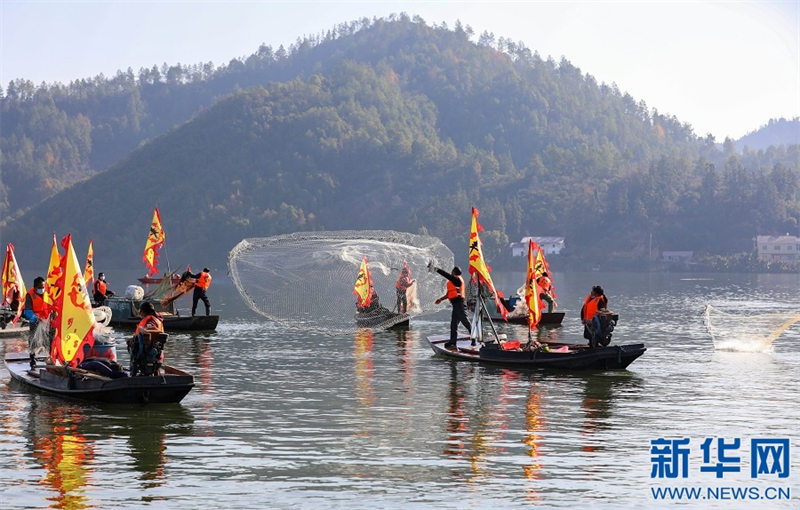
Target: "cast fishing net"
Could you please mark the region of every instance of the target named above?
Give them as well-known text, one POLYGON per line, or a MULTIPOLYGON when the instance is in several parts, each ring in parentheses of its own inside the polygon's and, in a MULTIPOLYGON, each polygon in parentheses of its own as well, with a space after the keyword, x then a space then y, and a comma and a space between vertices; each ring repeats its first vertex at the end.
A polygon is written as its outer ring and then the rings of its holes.
POLYGON ((433 301, 444 294, 445 280, 437 274, 428 272, 427 265, 431 260, 437 267, 452 268, 454 254, 436 237, 389 231, 335 231, 330 232, 305 232, 262 238, 247 238, 236 245, 229 254, 229 273, 237 289, 247 304, 257 313, 290 327, 312 329, 329 332, 354 331, 357 327, 386 328, 407 320, 411 316, 442 308, 433 301), (356 313, 356 299, 353 292, 360 265, 366 255, 374 289, 379 297, 381 309, 368 317, 356 313), (405 262, 415 283, 407 291, 407 313, 399 314, 396 283, 405 262))
POLYGON ((797 311, 751 315, 724 312, 708 304, 704 313, 706 326, 712 338, 715 349, 752 352, 765 352, 771 350, 773 341, 783 334, 787 329, 800 320, 800 315, 797 311))

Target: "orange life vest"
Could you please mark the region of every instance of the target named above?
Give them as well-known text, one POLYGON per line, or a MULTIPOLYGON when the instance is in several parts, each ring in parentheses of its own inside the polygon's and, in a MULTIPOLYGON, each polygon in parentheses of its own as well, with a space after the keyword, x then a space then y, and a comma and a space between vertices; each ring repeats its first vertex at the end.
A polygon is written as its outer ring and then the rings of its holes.
POLYGON ((202 289, 207 290, 210 285, 212 278, 210 274, 206 272, 201 272, 196 282, 196 286, 202 289))
POLYGON ((156 326, 156 329, 160 332, 164 332, 163 321, 157 317, 152 315, 147 315, 139 322, 136 328, 137 333, 140 328, 148 329, 147 327, 148 323, 152 320, 156 326))
POLYGON ((97 279, 94 284, 94 292, 97 293, 101 293, 102 295, 106 295, 106 293, 107 285, 105 281, 97 279))
POLYGON ((466 297, 465 288, 465 284, 463 279, 460 275, 456 277, 460 280, 459 286, 457 286, 449 280, 447 282, 447 299, 452 300, 458 297, 462 298, 462 299, 466 297))
POLYGON ((396 283, 396 289, 403 291, 407 289, 411 286, 410 278, 406 275, 401 274, 396 283))
POLYGON ((41 319, 45 319, 49 317, 49 305, 45 302, 43 297, 35 292, 35 288, 31 288, 27 294, 31 297, 32 309, 35 315, 41 319))
POLYGON ((537 282, 542 291, 549 294, 552 288, 552 283, 550 278, 545 276, 541 276, 537 282))
POLYGON ((598 296, 592 297, 590 293, 585 300, 582 311, 582 320, 587 321, 593 318, 596 314, 600 306, 600 304, 604 302, 603 296, 598 296))

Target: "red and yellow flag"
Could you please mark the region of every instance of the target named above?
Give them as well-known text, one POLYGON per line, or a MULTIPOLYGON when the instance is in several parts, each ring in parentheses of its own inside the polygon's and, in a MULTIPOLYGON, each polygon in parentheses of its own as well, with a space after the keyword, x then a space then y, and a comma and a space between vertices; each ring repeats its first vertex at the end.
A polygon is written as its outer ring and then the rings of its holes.
POLYGON ((92 280, 94 276, 93 257, 93 251, 92 240, 90 240, 88 250, 86 262, 84 267, 84 271, 83 276, 84 280, 87 285, 92 280))
POLYGON ((534 242, 534 248, 538 250, 536 258, 535 269, 535 275, 537 279, 541 277, 545 271, 547 272, 551 282, 550 295, 554 301, 557 297, 554 285, 553 286, 552 275, 549 269, 549 265, 546 260, 544 255, 544 251, 539 245, 534 242))
POLYGON ((500 294, 495 288, 490 273, 490 268, 486 264, 482 252, 482 244, 479 237, 478 232, 484 230, 477 220, 479 213, 478 209, 473 207, 472 214, 471 229, 469 243, 469 272, 472 278, 479 283, 483 283, 494 296, 497 309, 500 311, 505 320, 508 313, 500 298, 500 294))
POLYGON ((56 324, 56 331, 51 348, 51 355, 53 359, 75 367, 83 361, 86 352, 90 351, 94 343, 93 330, 95 322, 94 315, 91 308, 91 303, 82 274, 79 263, 71 242, 71 233, 62 240, 62 245, 65 251, 61 266, 62 274, 58 284, 63 290, 55 304, 55 309, 57 313, 56 324))
POLYGON ((360 267, 353 292, 356 296, 358 306, 362 307, 366 307, 371 304, 372 292, 372 282, 370 273, 367 262, 367 258, 364 254, 360 267))
POLYGON ((61 294, 61 288, 58 283, 62 275, 61 258, 57 246, 56 236, 54 232, 53 237, 53 241, 49 263, 45 289, 44 300, 48 305, 53 306, 61 294))
POLYGON ((149 276, 158 273, 158 250, 162 247, 165 240, 165 234, 163 230, 160 215, 158 208, 154 208, 153 217, 149 231, 142 259, 149 271, 149 276))
POLYGON ((528 257, 527 272, 525 290, 525 300, 528 307, 528 323, 530 329, 534 329, 541 319, 541 312, 539 294, 539 288, 537 284, 536 268, 536 263, 534 259, 534 245, 533 241, 529 241, 528 257))
POLYGON ((19 304, 13 323, 16 323, 21 314, 24 307, 24 303, 25 295, 27 291, 18 265, 15 258, 13 243, 7 243, 7 250, 2 269, 2 304, 6 305, 10 305, 13 298, 13 295, 16 291, 19 304))

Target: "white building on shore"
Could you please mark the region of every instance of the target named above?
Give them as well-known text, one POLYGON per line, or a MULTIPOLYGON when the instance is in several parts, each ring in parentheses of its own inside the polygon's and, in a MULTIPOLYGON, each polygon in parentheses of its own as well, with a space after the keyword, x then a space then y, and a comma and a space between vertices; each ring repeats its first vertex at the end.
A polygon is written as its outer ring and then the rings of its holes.
POLYGON ((565 241, 565 237, 543 236, 528 236, 522 238, 520 242, 516 243, 511 243, 510 246, 513 257, 527 256, 528 245, 530 240, 532 240, 543 248, 545 255, 556 255, 560 253, 564 247, 565 241))
POLYGON ((758 258, 774 261, 793 262, 800 260, 800 238, 787 234, 786 235, 774 236, 758 235, 754 240, 758 258))

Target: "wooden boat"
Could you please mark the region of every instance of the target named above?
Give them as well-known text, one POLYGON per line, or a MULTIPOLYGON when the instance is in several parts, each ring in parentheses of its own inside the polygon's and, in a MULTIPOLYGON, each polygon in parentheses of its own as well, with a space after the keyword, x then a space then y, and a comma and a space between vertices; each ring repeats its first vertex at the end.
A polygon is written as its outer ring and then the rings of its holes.
MULTIPOLYGON (((162 317, 165 331, 202 331, 215 330, 219 320, 219 315, 210 315, 182 316, 178 314, 173 301, 164 306, 157 300, 150 301, 162 317)), ((143 301, 127 297, 120 297, 114 296, 106 299, 105 305, 111 308, 112 314, 110 325, 116 327, 134 329, 141 319, 138 315, 138 311, 143 301)))
MULTIPOLYGON (((468 337, 458 338, 456 350, 443 347, 449 339, 449 335, 436 335, 426 338, 436 354, 453 360, 479 362, 518 368, 539 368, 577 370, 587 370, 624 369, 639 357, 647 350, 644 344, 634 344, 593 348, 583 345, 556 343, 545 344, 550 351, 540 349, 526 350, 523 346, 510 350, 503 349, 503 344, 497 342, 473 345, 468 337)), ((519 345, 519 342, 504 342, 507 344, 519 345)))
POLYGON ((396 313, 380 305, 378 296, 373 286, 366 255, 364 254, 355 283, 353 293, 357 296, 356 303, 356 312, 354 319, 358 328, 368 328, 401 329, 409 327, 410 316, 406 313, 396 313))
POLYGON ((32 370, 30 366, 30 358, 27 352, 7 354, 4 359, 7 368, 13 379, 25 385, 41 391, 69 398, 99 402, 120 403, 172 403, 181 401, 194 385, 193 376, 176 368, 164 365, 160 374, 156 376, 143 376, 110 378, 91 371, 61 366, 39 364, 32 370))
POLYGON ((16 315, 9 309, 3 307, 0 311, 0 338, 8 338, 28 335, 30 330, 28 322, 21 318, 20 318, 16 325, 12 322, 16 315))
MULTIPOLYGON (((156 284, 161 283, 164 279, 164 277, 151 277, 146 275, 137 279, 140 282, 145 285, 156 284)), ((181 276, 177 274, 172 273, 170 277, 171 283, 173 286, 179 284, 181 276)))
POLYGON ((367 312, 357 312, 354 317, 357 327, 361 328, 384 327, 390 329, 401 329, 409 327, 410 317, 408 314, 401 314, 393 312, 383 307, 367 312), (388 324, 391 326, 386 326, 388 324))

